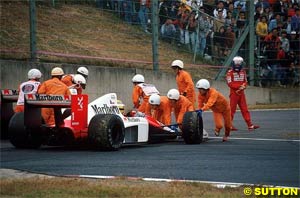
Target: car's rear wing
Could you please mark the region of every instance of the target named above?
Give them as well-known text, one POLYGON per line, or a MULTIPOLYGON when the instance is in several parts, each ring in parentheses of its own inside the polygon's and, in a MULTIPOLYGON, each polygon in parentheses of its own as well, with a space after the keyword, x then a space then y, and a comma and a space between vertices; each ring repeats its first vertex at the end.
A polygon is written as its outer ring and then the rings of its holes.
POLYGON ((2 90, 1 91, 0 103, 1 129, 1 137, 5 138, 9 121, 13 115, 14 114, 13 105, 14 102, 17 102, 18 98, 18 90, 10 89, 4 89, 2 90))
POLYGON ((71 127, 77 129, 81 129, 87 127, 87 117, 88 99, 88 95, 58 95, 36 94, 25 94, 24 122, 25 126, 36 127, 41 126, 42 122, 41 115, 41 108, 53 108, 55 116, 55 126, 61 126, 63 122, 63 118, 61 110, 63 108, 70 108, 71 110, 70 114, 71 118, 71 127))

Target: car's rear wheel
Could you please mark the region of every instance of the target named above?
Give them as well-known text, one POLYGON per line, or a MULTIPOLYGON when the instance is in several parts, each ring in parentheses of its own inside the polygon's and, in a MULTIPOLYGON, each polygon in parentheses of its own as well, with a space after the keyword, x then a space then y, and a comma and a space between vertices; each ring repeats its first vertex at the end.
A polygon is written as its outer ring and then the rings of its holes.
POLYGON ((125 132, 125 128, 122 120, 118 115, 110 114, 98 114, 93 117, 90 122, 88 129, 88 136, 90 141, 95 148, 102 150, 118 150, 121 146, 124 140, 125 132))
POLYGON ((182 127, 183 135, 182 135, 184 140, 186 144, 199 144, 202 142, 203 138, 203 121, 201 116, 198 116, 196 112, 192 111, 190 112, 186 112, 183 118, 182 127))
POLYGON ((9 138, 11 143, 17 148, 38 148, 41 146, 42 142, 42 138, 39 129, 35 129, 27 127, 24 126, 24 114, 25 113, 22 112, 14 114, 9 123, 9 127, 8 129, 10 137, 9 138))

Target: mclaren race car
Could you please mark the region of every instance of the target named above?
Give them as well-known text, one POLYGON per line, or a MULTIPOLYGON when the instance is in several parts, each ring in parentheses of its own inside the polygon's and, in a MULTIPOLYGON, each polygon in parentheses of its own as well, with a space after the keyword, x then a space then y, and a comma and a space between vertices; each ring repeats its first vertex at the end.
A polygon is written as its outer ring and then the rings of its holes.
MULTIPOLYGON (((164 141, 170 139, 175 139, 179 136, 183 137, 186 144, 200 144, 203 140, 203 123, 202 118, 195 112, 187 112, 184 117, 180 132, 172 130, 169 126, 164 125, 149 116, 139 117, 134 117, 124 116, 118 107, 117 95, 114 93, 109 93, 95 100, 88 104, 88 95, 73 95, 69 96, 57 95, 33 94, 25 94, 24 112, 14 114, 11 118, 8 125, 8 130, 11 143, 17 148, 37 148, 43 145, 55 146, 58 145, 72 145, 78 143, 84 143, 97 149, 104 150, 118 150, 122 145, 131 144, 151 143, 157 141, 164 141), (41 115, 41 108, 54 108, 55 125, 51 126, 45 124, 41 115)), ((204 138, 208 138, 206 132, 204 138)))

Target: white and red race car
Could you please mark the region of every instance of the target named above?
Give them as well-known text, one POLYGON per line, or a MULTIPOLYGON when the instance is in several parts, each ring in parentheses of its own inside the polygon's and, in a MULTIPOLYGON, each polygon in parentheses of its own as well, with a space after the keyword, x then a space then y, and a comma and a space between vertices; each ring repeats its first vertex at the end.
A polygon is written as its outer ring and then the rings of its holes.
POLYGON ((88 104, 88 95, 75 95, 69 96, 57 95, 29 94, 25 95, 25 108, 24 112, 14 114, 9 121, 8 130, 11 143, 18 148, 37 148, 43 145, 68 145, 78 143, 84 143, 98 149, 105 150, 118 150, 122 145, 148 143, 170 139, 176 139, 176 137, 181 136, 187 144, 198 144, 209 137, 203 128, 202 116, 198 116, 196 112, 187 112, 184 116, 183 122, 181 127, 182 131, 178 132, 173 131, 169 126, 165 126, 149 116, 141 117, 128 117, 123 115, 118 108, 116 93, 110 93, 100 97, 88 104), (55 113, 55 125, 51 126, 44 124, 41 115, 41 108, 53 108, 55 113), (71 115, 64 119, 62 112, 63 108, 68 108, 71 115))

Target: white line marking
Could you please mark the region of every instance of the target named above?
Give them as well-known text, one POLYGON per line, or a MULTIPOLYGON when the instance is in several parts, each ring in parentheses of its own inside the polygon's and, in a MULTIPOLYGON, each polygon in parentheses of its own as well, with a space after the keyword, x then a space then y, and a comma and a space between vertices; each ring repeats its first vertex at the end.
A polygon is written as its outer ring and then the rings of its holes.
MULTIPOLYGON (((229 137, 229 141, 230 139, 237 140, 246 140, 261 141, 272 141, 287 142, 300 142, 300 140, 296 140, 282 139, 273 139, 257 138, 239 138, 229 137)), ((223 137, 209 137, 209 139, 220 139, 223 137)))
POLYGON ((300 189, 298 187, 284 186, 265 185, 257 184, 243 183, 223 182, 209 181, 193 180, 175 179, 155 178, 132 177, 122 176, 111 176, 91 175, 64 175, 67 177, 76 177, 85 178, 104 179, 113 179, 124 178, 130 180, 140 180, 145 181, 164 182, 181 182, 196 183, 200 183, 209 184, 214 186, 218 188, 222 188, 229 187, 233 188, 243 186, 252 186, 259 185, 265 187, 271 187, 290 188, 296 188, 300 189))

